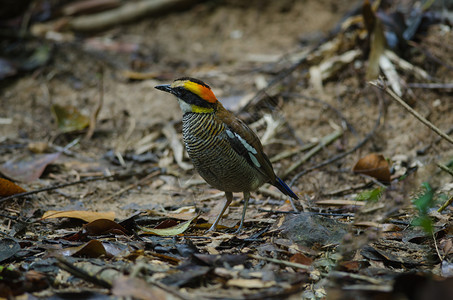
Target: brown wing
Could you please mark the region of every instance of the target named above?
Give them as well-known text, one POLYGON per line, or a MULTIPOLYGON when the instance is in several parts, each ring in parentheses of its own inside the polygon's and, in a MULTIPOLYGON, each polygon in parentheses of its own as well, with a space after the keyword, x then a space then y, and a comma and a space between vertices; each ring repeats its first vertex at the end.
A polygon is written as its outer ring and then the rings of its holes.
POLYGON ((219 101, 216 115, 218 119, 226 125, 226 136, 235 151, 246 159, 249 164, 253 166, 259 171, 269 178, 270 183, 274 184, 276 180, 276 176, 271 163, 263 150, 263 147, 258 137, 246 124, 224 108, 219 101))

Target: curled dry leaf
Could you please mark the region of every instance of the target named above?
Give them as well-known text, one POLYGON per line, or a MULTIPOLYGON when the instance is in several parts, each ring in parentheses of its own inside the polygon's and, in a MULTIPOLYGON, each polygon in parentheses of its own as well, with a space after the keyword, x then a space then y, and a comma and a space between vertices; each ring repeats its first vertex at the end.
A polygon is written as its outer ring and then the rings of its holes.
POLYGON ((69 105, 65 106, 54 104, 51 108, 53 114, 60 130, 60 131, 64 133, 82 130, 88 127, 90 123, 90 118, 80 113, 80 112, 76 107, 69 105))
POLYGON ((142 234, 152 234, 162 236, 174 236, 180 234, 181 234, 188 229, 188 228, 192 222, 196 217, 193 218, 187 221, 177 224, 177 225, 162 229, 140 227, 143 231, 142 234))
POLYGON ((0 178, 0 197, 5 197, 13 195, 20 193, 27 192, 23 188, 8 180, 3 178, 0 178))
POLYGON ((99 219, 106 219, 111 220, 113 221, 115 217, 115 212, 111 211, 107 212, 103 212, 83 211, 74 210, 72 211, 46 211, 42 217, 42 220, 46 219, 55 218, 72 218, 79 219, 83 220, 87 222, 92 222, 99 219))
POLYGON ((107 254, 107 253, 101 241, 96 240, 92 240, 80 246, 74 247, 69 247, 58 251, 58 254, 60 254, 64 256, 70 256, 85 257, 96 258, 107 254))
POLYGON ((98 219, 83 226, 83 233, 90 235, 114 234, 118 234, 125 235, 127 234, 127 230, 124 227, 117 223, 113 221, 106 219, 98 219))
POLYGON ((113 221, 106 219, 97 219, 87 224, 83 225, 83 229, 72 235, 62 238, 70 241, 78 241, 85 240, 89 236, 96 236, 108 234, 119 235, 127 235, 128 231, 124 227, 117 223, 113 221))
POLYGON ((385 159, 383 155, 377 154, 370 154, 358 160, 353 168, 353 172, 358 173, 364 174, 375 178, 381 182, 386 183, 390 183, 390 170, 388 161, 385 159))

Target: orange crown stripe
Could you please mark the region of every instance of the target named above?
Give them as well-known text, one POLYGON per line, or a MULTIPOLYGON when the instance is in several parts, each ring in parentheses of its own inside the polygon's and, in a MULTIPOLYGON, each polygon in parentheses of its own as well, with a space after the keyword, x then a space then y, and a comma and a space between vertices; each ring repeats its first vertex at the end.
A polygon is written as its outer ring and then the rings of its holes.
POLYGON ((211 89, 208 88, 197 83, 191 81, 187 81, 186 83, 185 81, 184 87, 188 90, 199 96, 203 99, 211 103, 216 103, 217 99, 211 89))

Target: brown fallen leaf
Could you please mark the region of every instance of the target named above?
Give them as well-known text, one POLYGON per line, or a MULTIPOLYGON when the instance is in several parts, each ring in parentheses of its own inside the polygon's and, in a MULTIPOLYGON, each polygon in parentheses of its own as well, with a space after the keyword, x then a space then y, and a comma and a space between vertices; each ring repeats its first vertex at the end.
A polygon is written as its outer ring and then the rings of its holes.
POLYGON ((290 262, 298 263, 301 264, 308 265, 308 266, 312 264, 313 261, 314 260, 309 257, 306 256, 301 253, 297 253, 290 257, 290 262))
POLYGON ((390 169, 388 161, 384 157, 383 155, 377 154, 372 153, 372 154, 367 155, 358 160, 352 170, 353 172, 358 173, 364 174, 375 178, 381 182, 386 183, 390 183, 390 169))
POLYGON ((105 219, 98 219, 84 225, 83 224, 83 228, 82 232, 87 235, 94 236, 92 235, 114 234, 127 235, 127 231, 124 227, 117 223, 111 220, 105 219))
POLYGON ((20 193, 27 192, 23 188, 8 180, 3 178, 0 178, 0 197, 4 197, 9 196, 20 193))
POLYGON ((16 181, 25 182, 31 182, 39 178, 47 166, 55 161, 59 158, 60 154, 59 152, 57 153, 45 154, 27 155, 21 156, 13 159, 6 162, 2 165, 0 165, 0 172, 9 178, 16 181))
POLYGON ((81 241, 85 240, 89 236, 95 236, 108 234, 119 235, 128 235, 129 233, 124 227, 117 223, 111 220, 105 219, 98 219, 84 225, 82 229, 74 234, 62 238, 69 241, 81 241))
POLYGON ((79 219, 83 220, 87 222, 92 222, 99 219, 105 219, 113 221, 115 217, 115 212, 111 211, 107 212, 103 212, 83 211, 74 210, 72 211, 49 211, 45 212, 41 219, 44 220, 44 219, 57 218, 72 218, 79 219))
POLYGON ((99 257, 103 255, 107 255, 107 253, 101 241, 95 240, 90 240, 90 241, 80 246, 74 247, 70 247, 57 251, 59 255, 60 254, 64 256, 69 256, 86 257, 95 258, 99 257))
POLYGON ((114 296, 132 298, 146 300, 159 300, 180 299, 165 291, 155 286, 152 286, 148 283, 142 279, 133 277, 120 276, 113 281, 113 286, 111 291, 114 296))

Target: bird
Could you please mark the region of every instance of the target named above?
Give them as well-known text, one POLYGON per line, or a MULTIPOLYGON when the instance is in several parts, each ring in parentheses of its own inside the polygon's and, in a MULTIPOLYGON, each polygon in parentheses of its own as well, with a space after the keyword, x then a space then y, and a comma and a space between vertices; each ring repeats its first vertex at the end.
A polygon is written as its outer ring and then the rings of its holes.
POLYGON ((265 183, 269 183, 276 187, 284 194, 298 201, 299 198, 284 181, 277 176, 269 159, 264 152, 263 147, 257 135, 240 119, 226 109, 216 97, 210 87, 201 80, 189 77, 183 77, 173 81, 172 83, 155 86, 156 89, 175 95, 183 113, 182 120, 182 136, 188 154, 195 168, 203 179, 210 185, 217 189, 225 192, 226 201, 221 211, 208 231, 215 231, 217 226, 225 211, 233 200, 233 192, 242 192, 244 201, 242 216, 239 227, 236 232, 239 233, 242 229, 251 192, 255 191, 265 183))

